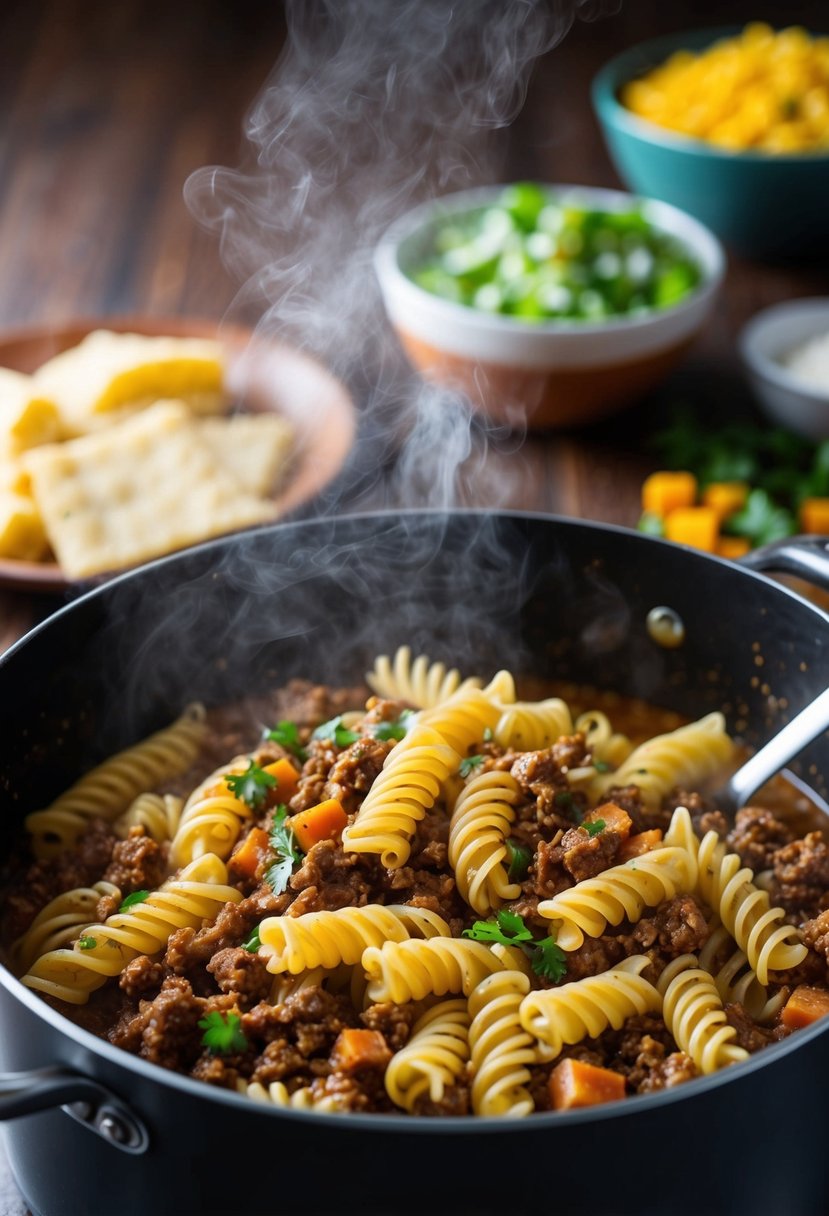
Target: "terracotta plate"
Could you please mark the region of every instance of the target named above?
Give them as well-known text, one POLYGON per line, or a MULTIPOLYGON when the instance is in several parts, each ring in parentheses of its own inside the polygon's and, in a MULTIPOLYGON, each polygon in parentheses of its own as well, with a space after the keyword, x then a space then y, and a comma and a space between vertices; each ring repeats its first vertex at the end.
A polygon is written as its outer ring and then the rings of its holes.
MULTIPOLYGON (((340 473, 353 444, 356 431, 356 410, 348 390, 323 365, 304 353, 242 328, 221 325, 218 321, 165 317, 97 317, 61 324, 33 326, 0 333, 0 365, 29 373, 55 354, 77 344, 88 332, 99 328, 152 335, 219 338, 226 350, 227 378, 235 408, 250 412, 275 411, 290 420, 296 429, 297 443, 292 471, 276 499, 281 516, 311 501, 340 473)), ((56 564, 0 559, 0 586, 53 593, 71 586, 56 564)))

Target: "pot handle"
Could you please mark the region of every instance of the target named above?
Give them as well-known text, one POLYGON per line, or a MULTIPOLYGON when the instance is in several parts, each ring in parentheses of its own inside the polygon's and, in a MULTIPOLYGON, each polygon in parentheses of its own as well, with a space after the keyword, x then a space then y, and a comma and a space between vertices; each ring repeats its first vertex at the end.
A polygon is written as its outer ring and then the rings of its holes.
POLYGON ((739 564, 757 571, 783 573, 800 577, 825 590, 829 590, 829 536, 807 536, 803 535, 779 540, 753 550, 740 559, 739 564))
POLYGON ((149 1146, 149 1135, 143 1123, 117 1096, 96 1081, 68 1070, 48 1068, 0 1073, 0 1122, 48 1110, 58 1106, 114 1147, 131 1154, 142 1154, 149 1146))

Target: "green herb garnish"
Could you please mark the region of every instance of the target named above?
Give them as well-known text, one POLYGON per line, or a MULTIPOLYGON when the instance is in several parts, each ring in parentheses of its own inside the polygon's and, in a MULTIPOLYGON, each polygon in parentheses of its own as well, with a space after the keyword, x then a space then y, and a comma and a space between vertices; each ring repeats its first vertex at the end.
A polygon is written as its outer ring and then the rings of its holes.
POLYGON ((662 517, 652 512, 643 512, 640 517, 636 526, 637 530, 651 536, 664 537, 665 533, 664 521, 662 517))
POLYGON ((583 820, 581 825, 587 832, 591 838, 597 835, 606 828, 606 821, 599 819, 598 820, 590 821, 583 820))
POLYGON ((260 934, 260 926, 257 925, 254 929, 249 938, 243 943, 242 948, 251 953, 256 953, 259 949, 261 945, 260 934))
POLYGON ((406 709, 402 711, 396 721, 381 722, 371 727, 371 733, 378 739, 382 741, 393 740, 398 741, 402 740, 408 732, 411 720, 415 715, 415 711, 406 709))
POLYGON ((598 773, 605 773, 611 770, 611 766, 608 762, 601 760, 593 760, 593 766, 598 773))
POLYGON ((568 791, 560 791, 554 795, 554 802, 557 807, 560 807, 566 810, 574 810, 574 803, 572 793, 568 791))
POLYGON ((315 728, 312 738, 319 740, 330 741, 340 748, 344 748, 356 742, 361 738, 360 734, 344 726, 340 715, 315 728))
POLYGON ((491 727, 487 726, 484 730, 483 735, 483 740, 485 743, 492 742, 494 738, 494 734, 491 727))
POLYGON ((470 928, 463 931, 463 935, 474 940, 521 947, 529 956, 532 968, 536 974, 557 982, 566 974, 566 959, 564 953, 551 936, 536 942, 521 915, 505 909, 498 909, 495 914, 495 920, 478 921, 470 928))
POLYGON ((198 1021, 199 1028, 203 1029, 202 1044, 214 1054, 226 1054, 244 1051, 248 1045, 246 1037, 241 1028, 241 1017, 233 1012, 226 1015, 214 1010, 198 1021))
POLYGON ((797 527, 792 511, 775 503, 769 493, 763 489, 757 488, 750 491, 744 508, 731 516, 724 522, 723 529, 729 534, 744 537, 750 540, 753 546, 760 546, 795 534, 797 527))
POLYGON ((118 912, 124 912, 132 907, 145 901, 150 893, 149 890, 140 890, 132 893, 123 899, 118 909, 118 912))
POLYGON ((532 858, 532 852, 528 847, 509 837, 505 842, 508 862, 508 879, 512 882, 521 882, 526 877, 532 858))
POLYGON ((483 755, 478 754, 462 759, 458 772, 461 777, 466 778, 483 764, 484 759, 483 755))
POLYGON ((94 949, 97 945, 97 941, 94 937, 84 934, 78 940, 78 947, 82 950, 89 950, 94 949))
POLYGON ((307 752, 300 743, 298 727, 294 722, 287 720, 282 720, 273 728, 265 732, 263 738, 275 742, 304 762, 307 758, 307 752))
POLYGON ((284 805, 280 805, 276 810, 269 836, 271 846, 276 854, 276 859, 267 870, 265 878, 275 894, 280 894, 286 890, 295 863, 301 860, 302 852, 292 830, 287 826, 288 810, 284 805))
POLYGON ((250 760, 248 767, 242 774, 225 774, 224 781, 228 788, 235 797, 254 809, 259 809, 265 801, 268 791, 277 785, 277 778, 266 771, 254 761, 250 760))

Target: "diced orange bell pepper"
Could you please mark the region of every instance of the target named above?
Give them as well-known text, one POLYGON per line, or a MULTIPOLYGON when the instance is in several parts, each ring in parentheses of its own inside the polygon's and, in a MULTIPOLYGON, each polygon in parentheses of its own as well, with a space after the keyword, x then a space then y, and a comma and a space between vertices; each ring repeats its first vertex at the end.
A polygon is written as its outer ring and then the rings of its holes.
POLYGON ((792 1030, 804 1027, 829 1014, 829 991, 813 987, 802 983, 796 987, 783 1008, 781 1018, 783 1025, 792 1030))
POLYGON ((813 497, 804 499, 800 507, 799 520, 801 528, 804 533, 817 534, 829 534, 829 497, 813 497))
POLYGON ((751 543, 748 538, 744 537, 728 536, 721 536, 717 543, 716 552, 719 556, 733 560, 736 560, 743 556, 751 550, 751 543))
POLYGON ((631 836, 622 844, 617 855, 618 862, 624 862, 648 852, 660 845, 664 836, 660 829, 651 829, 631 836))
POLYGON ((296 837, 301 848, 306 852, 315 844, 323 840, 338 838, 347 822, 347 814, 338 799, 328 799, 289 818, 288 825, 296 837))
POLYGON ((748 483, 736 481, 729 482, 717 482, 708 484, 702 492, 701 499, 703 505, 709 506, 716 510, 722 521, 744 507, 749 493, 748 483))
POLYGON ((263 828, 253 827, 229 858, 228 867, 239 875, 250 878, 254 877, 258 868, 269 857, 270 847, 268 834, 263 828))
POLYGON ((599 806, 584 816, 583 822, 588 823, 602 820, 605 824, 605 830, 609 830, 624 839, 629 836, 632 826, 632 819, 626 811, 612 802, 608 802, 599 806))
POLYGON ((625 1080, 622 1074, 581 1061, 569 1058, 558 1063, 549 1076, 549 1090, 553 1110, 563 1110, 590 1106, 621 1099, 625 1096, 625 1080))
POLYGON ((286 758, 281 758, 263 767, 264 771, 277 779, 277 785, 269 790, 269 803, 284 803, 289 801, 297 789, 299 780, 299 773, 291 761, 286 758))
POLYGON ((706 506, 693 506, 674 509, 665 517, 665 535, 668 540, 688 545, 710 553, 715 552, 719 538, 719 516, 713 508, 706 506))
POLYGON ((368 1069, 384 1070, 393 1055, 381 1032, 369 1029, 349 1028, 341 1031, 335 1041, 330 1060, 334 1069, 341 1072, 353 1073, 368 1069))
POLYGON ((677 508, 693 506, 697 499, 698 485, 696 477, 688 471, 656 471, 646 478, 641 489, 641 502, 643 511, 652 513, 664 518, 677 508))

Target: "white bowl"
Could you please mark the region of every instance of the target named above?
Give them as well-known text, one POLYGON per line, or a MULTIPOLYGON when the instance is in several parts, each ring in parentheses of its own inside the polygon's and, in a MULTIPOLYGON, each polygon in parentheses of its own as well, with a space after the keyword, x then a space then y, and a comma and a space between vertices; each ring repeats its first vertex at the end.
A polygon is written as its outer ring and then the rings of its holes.
POLYGON ((595 322, 567 319, 532 322, 509 316, 486 313, 436 296, 415 283, 405 272, 426 244, 435 224, 454 214, 463 213, 497 200, 505 186, 498 184, 430 200, 396 220, 379 243, 374 263, 387 313, 412 364, 427 378, 465 392, 474 404, 497 421, 540 429, 578 425, 608 414, 635 399, 658 383, 680 360, 710 314, 724 274, 725 258, 721 243, 704 225, 672 205, 609 189, 557 184, 547 187, 565 202, 603 210, 626 210, 639 204, 647 221, 680 240, 696 258, 702 270, 702 282, 675 306, 632 317, 614 317, 595 322))
POLYGON ((783 358, 804 342, 829 333, 829 297, 816 297, 788 301, 774 305, 756 314, 743 328, 739 341, 740 353, 752 388, 760 407, 772 421, 809 439, 820 440, 829 437, 829 374, 825 388, 801 377, 784 365, 783 358))

